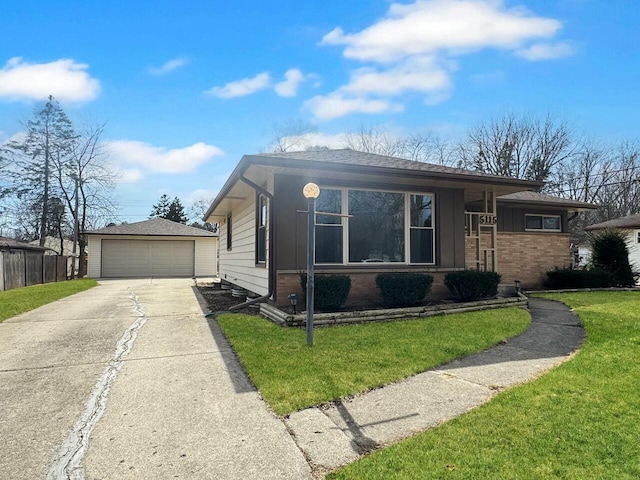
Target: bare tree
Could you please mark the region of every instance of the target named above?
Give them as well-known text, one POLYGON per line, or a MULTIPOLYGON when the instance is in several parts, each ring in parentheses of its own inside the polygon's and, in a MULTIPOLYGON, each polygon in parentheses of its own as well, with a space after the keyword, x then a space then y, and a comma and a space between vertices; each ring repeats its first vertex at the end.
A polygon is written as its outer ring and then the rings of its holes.
POLYGON ((317 128, 312 124, 299 119, 290 119, 285 121, 273 124, 271 142, 265 150, 269 152, 281 152, 302 151, 312 146, 309 140, 309 135, 317 131, 317 128))
POLYGON ((449 144, 438 137, 429 133, 415 133, 408 135, 394 135, 384 125, 365 126, 361 125, 358 130, 346 134, 344 147, 359 151, 407 159, 416 161, 448 165, 452 164, 452 152, 449 144))
POLYGON ((567 160, 575 153, 575 144, 572 133, 566 122, 558 121, 548 115, 542 119, 524 115, 520 116, 510 113, 480 124, 470 130, 464 140, 458 144, 457 152, 461 166, 493 174, 533 180, 544 181, 548 179, 558 165, 567 160))
POLYGON ((193 222, 189 225, 194 227, 199 228, 213 232, 218 232, 219 225, 215 223, 206 222, 205 216, 207 211, 213 200, 213 198, 209 199, 202 199, 195 200, 190 207, 190 211, 192 218, 198 219, 193 222))

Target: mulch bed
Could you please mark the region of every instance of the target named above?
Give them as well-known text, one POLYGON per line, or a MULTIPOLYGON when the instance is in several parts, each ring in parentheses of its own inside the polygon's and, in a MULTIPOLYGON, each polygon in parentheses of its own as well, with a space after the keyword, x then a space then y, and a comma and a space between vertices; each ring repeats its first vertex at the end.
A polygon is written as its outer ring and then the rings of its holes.
MULTIPOLYGON (((211 312, 218 312, 227 310, 231 307, 239 304, 245 302, 246 298, 241 298, 233 297, 230 290, 222 290, 219 283, 198 283, 197 288, 205 300, 211 312)), ((255 305, 242 310, 240 312, 249 313, 257 313, 259 310, 259 306, 255 305)))

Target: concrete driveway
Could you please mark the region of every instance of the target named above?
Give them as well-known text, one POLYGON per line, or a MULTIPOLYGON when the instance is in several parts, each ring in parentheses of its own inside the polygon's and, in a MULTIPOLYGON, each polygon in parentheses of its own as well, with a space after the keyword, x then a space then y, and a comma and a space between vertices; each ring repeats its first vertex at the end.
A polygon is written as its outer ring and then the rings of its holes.
POLYGON ((280 420, 272 414, 246 378, 215 323, 203 317, 203 310, 190 279, 105 280, 97 287, 3 322, 0 329, 0 478, 23 479, 165 479, 311 479, 309 466, 280 420))

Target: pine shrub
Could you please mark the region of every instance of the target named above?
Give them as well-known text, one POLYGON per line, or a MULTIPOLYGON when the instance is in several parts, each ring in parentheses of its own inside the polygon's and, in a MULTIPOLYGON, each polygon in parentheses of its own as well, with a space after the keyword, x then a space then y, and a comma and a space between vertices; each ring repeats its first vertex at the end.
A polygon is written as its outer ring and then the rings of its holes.
POLYGON ((501 277, 498 273, 489 271, 467 270, 462 271, 452 272, 445 274, 444 283, 455 298, 462 301, 471 301, 496 295, 501 277))
POLYGON ((592 267, 612 272, 616 286, 633 286, 635 283, 634 274, 630 265, 628 255, 628 249, 626 243, 626 234, 619 229, 607 228, 593 235, 590 240, 592 251, 592 267))
MULTIPOLYGON (((314 275, 314 309, 321 311, 334 311, 340 309, 346 301, 350 291, 351 285, 351 278, 347 275, 314 275)), ((300 280, 303 292, 303 301, 306 303, 307 273, 300 273, 300 280)))
POLYGON ((376 276, 376 285, 381 290, 382 301, 383 305, 389 307, 404 307, 413 306, 423 301, 429 292, 433 282, 433 278, 431 275, 419 273, 381 273, 376 276))

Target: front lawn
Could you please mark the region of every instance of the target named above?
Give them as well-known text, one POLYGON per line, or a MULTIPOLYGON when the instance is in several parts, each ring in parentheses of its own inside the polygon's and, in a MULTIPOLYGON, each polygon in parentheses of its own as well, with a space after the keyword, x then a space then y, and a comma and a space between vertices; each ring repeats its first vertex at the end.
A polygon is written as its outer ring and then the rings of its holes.
POLYGON ((218 317, 218 322, 242 361, 251 379, 277 414, 285 415, 297 410, 383 385, 429 369, 452 360, 487 348, 506 338, 519 334, 528 327, 530 319, 526 311, 516 308, 509 308, 404 321, 316 328, 313 348, 307 348, 304 329, 283 328, 258 317, 239 314, 226 314, 218 317))
POLYGON ((374 453, 326 477, 333 480, 363 479, 635 479, 640 477, 640 294, 636 292, 592 292, 588 293, 551 294, 544 297, 562 301, 573 308, 583 321, 587 334, 586 343, 574 358, 536 381, 504 392, 490 402, 441 426, 374 453))
POLYGON ((90 279, 80 279, 77 280, 58 282, 19 288, 0 292, 0 322, 15 315, 29 311, 46 304, 62 298, 88 289, 97 285, 97 281, 90 279))

